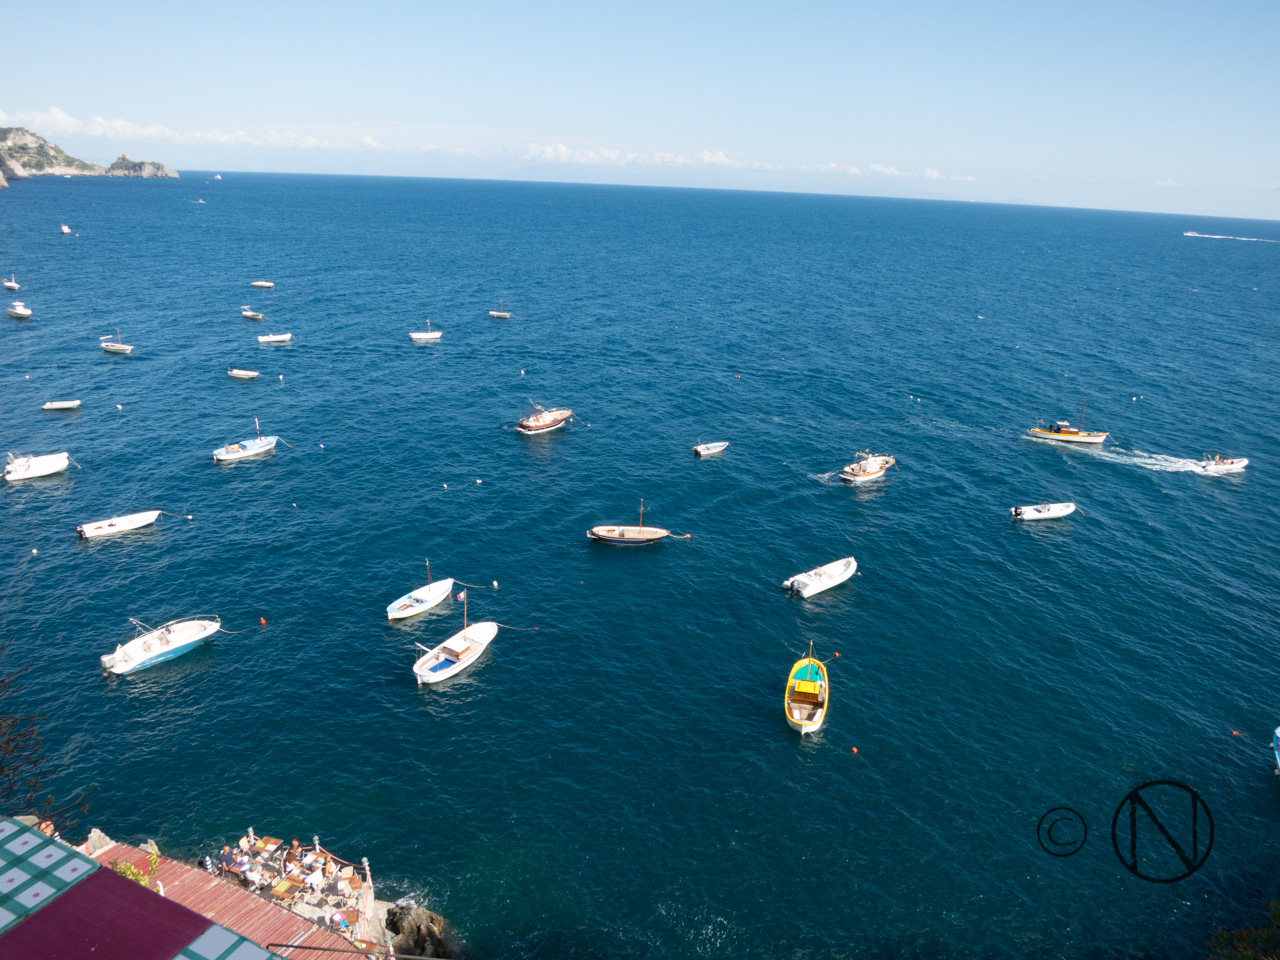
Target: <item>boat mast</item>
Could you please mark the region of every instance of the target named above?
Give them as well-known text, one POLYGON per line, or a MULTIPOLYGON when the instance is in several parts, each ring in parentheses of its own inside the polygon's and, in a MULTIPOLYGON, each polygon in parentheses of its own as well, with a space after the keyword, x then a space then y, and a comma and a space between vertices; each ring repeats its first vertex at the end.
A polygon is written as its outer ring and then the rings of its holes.
POLYGON ((262 436, 260 431, 259 420, 255 416, 255 429, 256 433, 259 438, 262 436))
POLYGON ((639 523, 639 528, 642 529, 643 527, 643 497, 640 502, 639 523))
POLYGON ((1078 427, 1077 426, 1077 430, 1081 432, 1083 431, 1083 416, 1085 405, 1085 400, 1088 398, 1082 398, 1082 404, 1078 427))
POLYGON ((428 578, 428 587, 431 583, 431 579, 429 559, 425 559, 428 578))

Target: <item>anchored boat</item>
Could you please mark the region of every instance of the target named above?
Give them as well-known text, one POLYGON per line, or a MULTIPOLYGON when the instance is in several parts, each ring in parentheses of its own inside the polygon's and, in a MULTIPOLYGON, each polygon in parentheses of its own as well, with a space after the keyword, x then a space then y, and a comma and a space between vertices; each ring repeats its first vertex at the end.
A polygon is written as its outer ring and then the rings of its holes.
POLYGON ((793 665, 789 673, 784 701, 784 713, 789 726, 803 735, 817 732, 825 721, 829 702, 829 685, 826 665, 813 657, 812 642, 808 654, 793 665))
MULTIPOLYGON (((671 531, 664 528, 643 526, 643 498, 640 502, 639 522, 636 526, 614 525, 602 525, 596 526, 587 531, 587 536, 596 541, 618 545, 637 545, 655 542, 671 535, 671 531)), ((690 539, 688 534, 683 539, 690 539)))
POLYGON ((889 468, 896 464, 896 458, 892 456, 883 454, 872 455, 868 450, 859 453, 857 460, 843 468, 840 475, 842 480, 855 483, 865 482, 881 478, 889 468))
POLYGON ((260 335, 257 339, 260 344, 286 343, 291 341, 292 333, 285 333, 279 334, 260 335))
POLYGON ((8 316, 17 319, 29 319, 32 315, 32 310, 26 307, 22 301, 14 301, 7 309, 8 316))
POLYGON ((275 436, 265 436, 261 435, 257 417, 255 420, 256 437, 236 444, 228 444, 212 452, 215 461, 220 462, 232 461, 264 454, 274 449, 279 438, 275 436))
POLYGON ((68 235, 72 232, 69 226, 65 224, 60 224, 60 233, 64 235, 68 235))
POLYGON ((510 319, 511 313, 504 310, 502 301, 500 301, 500 305, 498 310, 491 310, 488 312, 490 317, 500 319, 510 319))
POLYGON ((1064 517, 1076 511, 1077 507, 1074 502, 1066 502, 1062 503, 1047 503, 1036 505, 1011 507, 1011 518, 1015 520, 1040 520, 1064 517))
POLYGON ((9 481, 16 481, 36 478, 53 474, 66 470, 70 459, 67 452, 38 456, 23 456, 10 452, 7 457, 4 478, 9 481))
POLYGON ((256 379, 259 375, 259 371, 254 371, 235 368, 228 368, 228 375, 233 378, 248 380, 256 379))
POLYGON ((20 286, 16 281, 15 275, 11 275, 11 278, 3 280, 3 285, 6 290, 15 292, 19 290, 20 286))
POLYGON ((50 401, 43 404, 41 409, 47 411, 61 411, 78 409, 81 404, 81 400, 56 401, 50 401))
POLYGON ((730 445, 729 442, 713 442, 711 443, 699 443, 692 448, 694 453, 698 456, 707 456, 721 453, 730 445))
POLYGON ((263 289, 270 289, 274 287, 274 282, 263 280, 255 280, 250 283, 251 287, 263 289))
POLYGON ((160 510, 154 510, 116 517, 79 526, 75 529, 80 537, 86 539, 134 530, 154 523, 160 514, 160 510))
POLYGON ((1068 421, 1058 421, 1047 426, 1043 426, 1043 421, 1038 421, 1039 426, 1030 429, 1029 435, 1038 438, 1065 442, 1095 444, 1102 444, 1108 436, 1108 432, 1088 431, 1083 431, 1083 415, 1086 401, 1083 399, 1078 427, 1072 427, 1068 421))
POLYGON ((101 666, 105 671, 118 675, 132 673, 185 654, 201 645, 220 629, 220 619, 194 616, 171 621, 158 628, 153 629, 132 618, 138 632, 134 639, 117 647, 114 652, 100 657, 101 666))
POLYGON ((798 594, 804 598, 809 598, 844 582, 856 573, 857 565, 856 558, 848 557, 824 565, 818 568, 794 576, 782 582, 782 588, 793 594, 798 594))
POLYGON ((534 406, 523 411, 521 417, 516 426, 517 431, 528 434, 544 433, 561 428, 572 418, 572 410, 565 408, 558 408, 547 410, 538 405, 534 406))
POLYGON ((134 347, 131 345, 123 345, 118 328, 116 340, 112 341, 109 335, 105 337, 100 337, 101 347, 105 352, 119 354, 130 354, 134 347))
POLYGON ((427 330, 423 332, 410 332, 411 341, 420 343, 438 341, 442 335, 442 331, 431 331, 430 320, 427 320, 427 330))
POLYGON ((455 581, 451 578, 431 583, 429 559, 426 564, 428 577, 428 584, 408 593, 387 606, 387 615, 389 620, 402 619, 417 615, 439 604, 451 594, 455 581))
POLYGON ((418 644, 414 645, 426 652, 414 663, 413 671, 419 685, 438 683, 460 673, 473 665, 497 634, 498 626, 497 622, 488 621, 467 625, 467 595, 465 589, 461 595, 464 602, 464 629, 432 649, 418 644))
POLYGON ((243 318, 255 321, 261 321, 263 318, 263 314, 259 312, 253 311, 249 305, 244 305, 242 308, 242 316, 243 318))

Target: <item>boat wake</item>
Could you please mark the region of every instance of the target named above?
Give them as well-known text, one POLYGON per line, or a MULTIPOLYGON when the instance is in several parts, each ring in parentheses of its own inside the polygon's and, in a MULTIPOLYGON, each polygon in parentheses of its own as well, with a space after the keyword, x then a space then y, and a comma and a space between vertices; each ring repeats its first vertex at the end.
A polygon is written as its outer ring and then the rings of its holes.
POLYGON ((814 480, 825 485, 834 486, 843 486, 844 482, 840 478, 841 470, 834 470, 826 473, 814 474, 808 474, 809 479, 814 480))
POLYGON ((1116 463, 1138 467, 1158 472, 1191 472, 1217 476, 1241 472, 1246 468, 1241 463, 1225 464, 1212 464, 1205 461, 1144 452, 1114 448, 1088 451, 1101 459, 1116 463))
POLYGON ((1216 235, 1205 235, 1192 231, 1188 231, 1183 234, 1185 236, 1212 239, 1229 239, 1242 241, 1280 243, 1280 240, 1260 238, 1249 238, 1232 236, 1216 235))

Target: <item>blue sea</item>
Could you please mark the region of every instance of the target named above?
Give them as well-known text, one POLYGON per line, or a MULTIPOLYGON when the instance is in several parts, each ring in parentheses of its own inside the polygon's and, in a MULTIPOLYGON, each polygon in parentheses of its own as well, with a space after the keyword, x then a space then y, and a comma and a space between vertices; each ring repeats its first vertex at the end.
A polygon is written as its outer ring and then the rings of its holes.
MULTIPOLYGON (((1280 868, 1280 789, 1269 739, 1280 718, 1280 480, 1280 223, 1094 211, 841 197, 515 183, 184 172, 180 180, 25 180, 0 193, 0 272, 16 274, 33 320, 1 320, 0 435, 7 450, 69 453, 83 469, 0 489, 0 627, 15 664, 31 662, 23 705, 40 711, 58 793, 94 787, 82 825, 192 859, 245 833, 313 837, 346 858, 369 857, 379 897, 410 896, 451 918, 477 958, 1199 958, 1216 926, 1260 924, 1280 868), (1125 867, 1129 790, 1155 778, 1192 787, 1212 813, 1213 849, 1180 883, 1148 883, 1125 867), (385 605, 423 582, 431 574, 500 588, 469 591, 468 616, 509 625, 473 670, 438 688, 417 688, 410 668, 418 652, 462 628, 462 603, 389 624, 385 605), (194 653, 134 676, 104 678, 97 660, 146 624, 194 614, 219 614, 227 631, 194 653), (832 704, 826 728, 803 741, 782 719, 784 676, 809 645, 831 665, 832 704), (588 542, 588 526, 635 519, 643 497, 646 521, 692 538, 623 549, 588 542), (788 576, 851 554, 860 566, 854 580, 806 602, 779 589, 788 576), (1050 856, 1037 837, 1042 815, 1060 805, 1077 811, 1089 834, 1074 856, 1050 856), (1100 451, 1029 440, 1035 420, 1076 419, 1085 398, 1085 427, 1112 432, 1100 451), (78 541, 77 524, 162 508, 156 527, 112 539, 78 541), (212 449, 253 435, 254 419, 284 442, 269 457, 215 466, 212 449), (554 435, 523 437, 512 426, 530 403, 572 407, 574 423, 554 435), (837 472, 866 448, 898 457, 886 479, 852 489, 837 472), (1009 507, 1068 499, 1081 508, 1064 521, 1012 524, 1009 507), (1207 452, 1250 458, 1243 474, 1205 477, 1190 467, 1207 452), (133 356, 107 356, 97 340, 119 329, 133 356), (723 457, 695 459, 693 443, 729 440, 723 457), (43 401, 79 398, 78 413, 44 413, 43 401), (291 345, 260 348, 256 335, 285 332, 291 345), (429 317, 441 343, 410 343, 429 317), (230 380, 228 366, 262 371, 256 382, 230 380)), ((1161 860, 1157 832, 1143 819, 1143 862, 1161 860)))

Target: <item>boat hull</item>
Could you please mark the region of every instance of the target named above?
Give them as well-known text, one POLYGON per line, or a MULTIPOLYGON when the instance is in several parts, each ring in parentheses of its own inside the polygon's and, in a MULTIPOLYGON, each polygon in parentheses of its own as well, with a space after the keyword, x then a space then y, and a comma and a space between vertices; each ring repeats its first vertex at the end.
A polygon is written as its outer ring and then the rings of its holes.
POLYGON ((29 319, 32 315, 32 310, 25 308, 19 309, 11 307, 6 309, 9 317, 16 319, 29 319))
POLYGON ((1196 471, 1206 475, 1220 475, 1239 472, 1243 471, 1250 461, 1246 458, 1235 458, 1225 461, 1204 460, 1194 465, 1196 471))
POLYGON ((6 465, 4 476, 7 481, 18 481, 37 478, 65 471, 69 464, 69 453, 63 452, 55 454, 41 456, 11 457, 6 465))
POLYGON ((884 476, 888 469, 896 464, 896 460, 893 456, 881 455, 875 455, 856 462, 843 468, 840 475, 842 480, 853 483, 862 483, 878 479, 884 476))
POLYGON ((788 725, 802 735, 816 733, 824 725, 829 709, 829 686, 826 666, 817 660, 806 657, 796 662, 789 672, 784 701, 784 716, 788 725), (803 684, 811 685, 814 689, 811 693, 803 684), (816 696, 816 702, 807 698, 816 696))
POLYGON ((555 416, 540 423, 537 418, 527 418, 518 422, 515 429, 520 432, 529 435, 549 432, 562 428, 572 418, 572 410, 549 411, 555 416))
POLYGON ((617 545, 639 545, 656 542, 670 536, 670 531, 663 528, 601 525, 587 530, 587 537, 599 542, 617 545))
POLYGON ((442 335, 442 331, 435 331, 431 332, 411 332, 409 335, 413 342, 421 343, 438 341, 442 335))
POLYGON ((389 620, 405 619, 423 613, 444 601, 451 594, 454 583, 452 577, 425 586, 406 594, 387 606, 386 611, 389 620))
POLYGON ((156 510, 116 517, 79 526, 75 529, 81 538, 86 539, 126 532, 153 524, 162 511, 156 510))
POLYGON ((251 287, 262 289, 270 289, 274 287, 274 283, 270 281, 259 280, 257 281, 252 281, 250 284, 251 287))
POLYGON ((103 342, 102 347, 104 352, 115 354, 122 354, 126 355, 131 353, 133 346, 117 343, 103 342))
POLYGON ((848 580, 857 572, 856 558, 850 557, 838 560, 790 578, 782 583, 783 588, 804 598, 808 598, 832 588, 848 580))
POLYGON ((50 401, 42 405, 42 410, 51 411, 58 411, 75 410, 79 408, 81 404, 81 400, 74 400, 70 401, 50 401))
POLYGON ((273 450, 279 438, 273 436, 246 441, 213 451, 213 459, 218 462, 228 462, 263 455, 273 450))
POLYGON ((692 449, 695 454, 700 457, 713 455, 721 453, 729 446, 729 442, 716 442, 712 443, 695 445, 692 449))
POLYGON ((502 319, 510 319, 511 315, 510 312, 500 311, 489 311, 489 316, 493 318, 502 319))
POLYGON ((261 344, 287 343, 291 341, 292 334, 285 334, 281 335, 266 335, 258 336, 258 342, 261 344))
POLYGON ((190 652, 203 644, 220 629, 220 618, 209 619, 193 618, 171 622, 118 647, 115 652, 100 657, 100 664, 106 672, 117 675, 125 675, 152 667, 190 652))
POLYGON ((494 621, 471 624, 425 654, 416 661, 413 668, 419 686, 438 683, 464 672, 475 663, 496 635, 499 626, 494 621), (456 660, 446 654, 445 647, 456 646, 462 642, 468 649, 465 655, 456 660))
POLYGON ((235 369, 228 369, 228 375, 232 378, 246 380, 251 380, 256 379, 259 375, 259 371, 254 371, 235 369))
POLYGON ((1028 521, 1054 519, 1067 516, 1076 511, 1077 507, 1074 502, 1065 502, 1023 506, 1011 508, 1010 512, 1012 520, 1028 521))
POLYGON ((1035 438, 1067 443, 1102 444, 1110 434, 1105 432, 1059 433, 1039 428, 1033 428, 1029 430, 1029 435, 1035 438))

